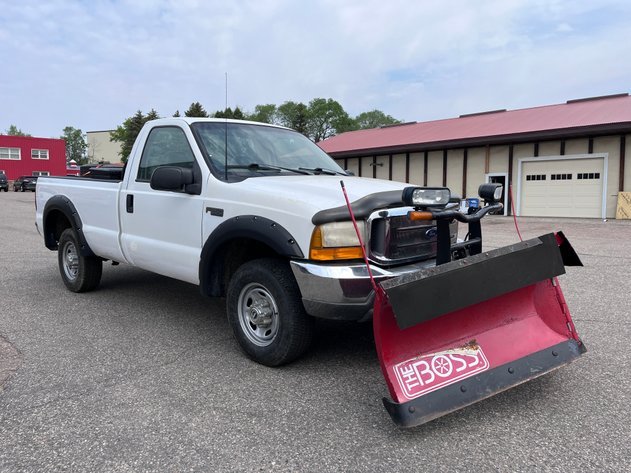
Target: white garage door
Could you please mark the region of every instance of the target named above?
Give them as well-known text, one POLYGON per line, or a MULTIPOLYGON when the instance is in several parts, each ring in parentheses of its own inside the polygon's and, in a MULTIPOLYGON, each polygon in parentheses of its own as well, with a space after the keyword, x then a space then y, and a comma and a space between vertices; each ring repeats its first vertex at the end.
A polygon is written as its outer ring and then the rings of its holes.
POLYGON ((604 158, 590 158, 588 159, 574 159, 543 161, 527 161, 522 163, 521 184, 520 215, 530 216, 578 217, 597 218, 602 217, 602 200, 604 172, 604 158))

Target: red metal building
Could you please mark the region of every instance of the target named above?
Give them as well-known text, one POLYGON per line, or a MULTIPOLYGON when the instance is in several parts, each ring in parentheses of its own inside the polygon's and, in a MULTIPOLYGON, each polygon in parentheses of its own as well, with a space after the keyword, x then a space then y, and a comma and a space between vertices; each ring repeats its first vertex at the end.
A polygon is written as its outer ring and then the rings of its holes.
POLYGON ((61 139, 16 136, 0 135, 0 171, 4 171, 8 179, 12 181, 23 175, 43 175, 66 176, 65 140, 61 139))

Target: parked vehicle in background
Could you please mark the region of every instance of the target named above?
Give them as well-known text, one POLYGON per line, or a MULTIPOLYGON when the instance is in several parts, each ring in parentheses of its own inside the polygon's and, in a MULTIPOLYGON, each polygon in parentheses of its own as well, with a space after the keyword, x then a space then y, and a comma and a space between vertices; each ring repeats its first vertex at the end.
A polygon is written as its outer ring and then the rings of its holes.
POLYGON ((6 175, 5 176, 4 172, 0 171, 0 190, 7 192, 8 192, 8 181, 6 175))
POLYGON ((21 176, 13 182, 13 189, 15 193, 19 191, 24 192, 28 190, 29 191, 35 192, 38 176, 21 176))

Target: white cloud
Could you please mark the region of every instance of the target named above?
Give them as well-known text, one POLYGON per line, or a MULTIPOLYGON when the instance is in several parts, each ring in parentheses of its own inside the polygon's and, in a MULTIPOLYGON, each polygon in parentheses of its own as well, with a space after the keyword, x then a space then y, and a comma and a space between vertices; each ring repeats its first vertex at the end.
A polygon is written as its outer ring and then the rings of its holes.
POLYGON ((34 135, 57 136, 67 124, 87 130, 113 128, 137 110, 155 109, 164 116, 186 109, 191 102, 200 101, 210 112, 224 107, 224 72, 229 74, 229 104, 251 110, 256 104, 307 101, 315 97, 335 98, 352 114, 376 108, 404 120, 443 118, 473 111, 541 105, 576 97, 628 90, 631 67, 622 58, 629 56, 625 19, 630 11, 626 2, 512 1, 492 0, 477 2, 457 0, 448 3, 370 0, 293 2, 289 0, 241 0, 229 1, 163 0, 36 1, 11 2, 0 0, 0 57, 6 69, 0 79, 0 131, 13 123, 34 135))
POLYGON ((567 23, 564 22, 557 25, 556 31, 559 32, 565 33, 566 32, 571 32, 575 30, 567 23))

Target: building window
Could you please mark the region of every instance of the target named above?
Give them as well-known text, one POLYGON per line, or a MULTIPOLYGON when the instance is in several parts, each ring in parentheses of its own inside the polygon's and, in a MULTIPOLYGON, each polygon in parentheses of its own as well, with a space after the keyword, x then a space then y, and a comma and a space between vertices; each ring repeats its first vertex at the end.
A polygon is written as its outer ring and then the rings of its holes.
POLYGON ((49 158, 49 151, 45 149, 32 149, 31 152, 31 158, 34 159, 41 159, 48 160, 49 158))
POLYGON ((50 172, 48 171, 33 171, 32 174, 34 176, 50 176, 50 172))
POLYGON ((587 180, 588 179, 600 179, 600 173, 578 173, 577 175, 577 179, 587 180))
POLYGON ((571 173, 569 174, 552 174, 551 176, 551 180, 572 180, 572 175, 571 173))
POLYGON ((0 159, 13 160, 20 160, 21 158, 21 152, 20 148, 14 148, 0 147, 0 159))
POLYGON ((542 175, 526 175, 526 180, 529 181, 545 181, 546 179, 546 175, 544 174, 542 175))

